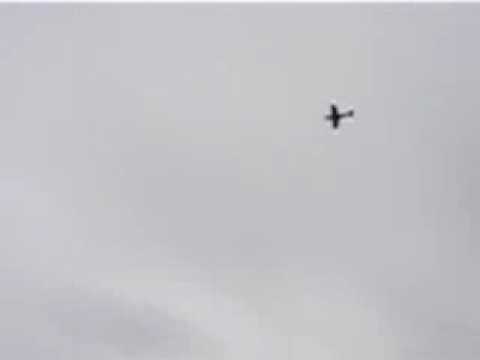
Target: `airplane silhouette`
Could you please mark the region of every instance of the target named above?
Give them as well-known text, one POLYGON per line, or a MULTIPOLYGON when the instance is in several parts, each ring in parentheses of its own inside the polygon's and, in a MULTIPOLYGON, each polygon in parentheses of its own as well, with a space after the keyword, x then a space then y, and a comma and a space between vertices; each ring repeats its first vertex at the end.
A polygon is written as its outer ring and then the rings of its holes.
POLYGON ((354 115, 354 110, 350 110, 343 113, 340 113, 335 103, 333 101, 330 106, 330 113, 324 117, 327 121, 331 121, 332 125, 332 128, 336 129, 338 128, 340 124, 340 120, 343 118, 349 117, 353 117, 354 115))

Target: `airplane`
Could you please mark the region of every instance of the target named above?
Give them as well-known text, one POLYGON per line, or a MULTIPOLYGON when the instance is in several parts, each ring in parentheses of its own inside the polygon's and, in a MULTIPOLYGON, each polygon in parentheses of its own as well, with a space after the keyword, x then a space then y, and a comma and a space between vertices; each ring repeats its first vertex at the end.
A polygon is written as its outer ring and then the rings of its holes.
POLYGON ((335 102, 332 102, 330 106, 330 113, 324 117, 327 121, 331 121, 333 130, 338 128, 340 124, 340 120, 343 118, 352 117, 354 116, 354 110, 350 110, 342 113, 339 112, 335 102))

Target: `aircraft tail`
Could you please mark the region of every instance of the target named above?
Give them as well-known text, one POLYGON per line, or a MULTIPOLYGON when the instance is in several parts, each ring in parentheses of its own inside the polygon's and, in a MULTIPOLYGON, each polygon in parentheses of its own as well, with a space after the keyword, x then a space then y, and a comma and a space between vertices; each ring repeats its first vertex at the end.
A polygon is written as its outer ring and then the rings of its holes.
POLYGON ((346 113, 347 115, 348 116, 353 117, 354 115, 354 110, 352 110, 354 109, 350 110, 346 113))

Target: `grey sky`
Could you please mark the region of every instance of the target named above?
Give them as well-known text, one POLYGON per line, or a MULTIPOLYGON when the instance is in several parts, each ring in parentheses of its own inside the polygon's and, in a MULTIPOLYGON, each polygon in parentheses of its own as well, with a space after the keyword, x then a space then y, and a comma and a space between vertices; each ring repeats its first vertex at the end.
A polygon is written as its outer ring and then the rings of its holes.
POLYGON ((1 296, 0 357, 14 359, 283 359, 370 360, 479 359, 480 352, 479 226, 474 215, 479 212, 478 113, 480 7, 473 5, 14 5, 0 6, 0 232, 1 296), (355 106, 357 121, 345 124, 336 137, 322 118, 332 97, 342 106, 355 106))

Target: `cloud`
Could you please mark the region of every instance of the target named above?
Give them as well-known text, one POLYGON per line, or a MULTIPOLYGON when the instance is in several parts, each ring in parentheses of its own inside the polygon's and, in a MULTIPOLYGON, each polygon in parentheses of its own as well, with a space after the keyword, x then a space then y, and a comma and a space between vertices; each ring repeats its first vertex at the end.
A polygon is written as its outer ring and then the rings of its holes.
POLYGON ((21 283, 20 279, 6 279, 5 275, 1 278, 3 285, 0 313, 2 317, 2 324, 0 328, 1 355, 17 359, 27 359, 33 356, 38 359, 59 358, 83 359, 87 354, 89 359, 156 359, 160 358, 177 359, 211 359, 219 357, 219 348, 215 341, 191 325, 188 320, 173 316, 167 309, 157 308, 150 305, 132 303, 116 295, 109 294, 104 291, 94 291, 71 287, 60 287, 53 285, 40 287, 36 284, 21 283))

